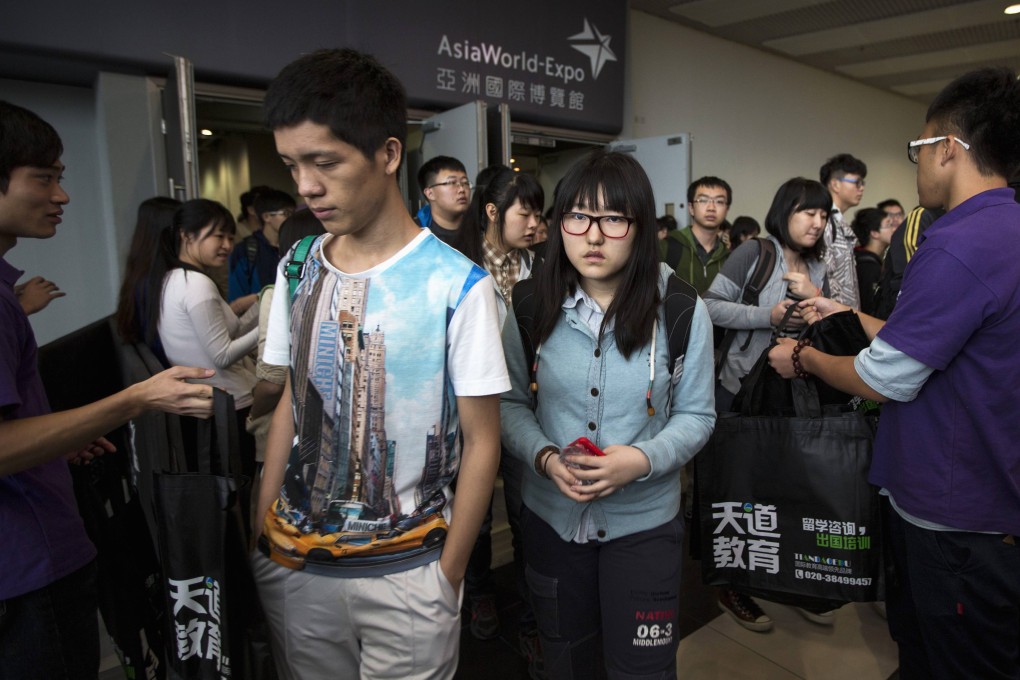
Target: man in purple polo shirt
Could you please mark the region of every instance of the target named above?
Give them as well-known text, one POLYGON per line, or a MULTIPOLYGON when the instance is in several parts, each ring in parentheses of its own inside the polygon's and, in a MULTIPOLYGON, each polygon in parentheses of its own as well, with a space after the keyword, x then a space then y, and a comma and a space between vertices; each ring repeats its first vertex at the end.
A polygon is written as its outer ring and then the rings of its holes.
MULTIPOLYGON (((908 144, 908 156, 917 166, 918 201, 924 208, 948 211, 929 227, 906 269, 897 305, 886 324, 861 313, 860 318, 873 343, 856 357, 832 357, 807 347, 793 351, 787 342, 770 352, 771 364, 785 377, 808 372, 847 392, 884 402, 869 479, 889 498, 885 538, 891 548, 896 576, 889 585, 887 603, 890 632, 900 647, 900 678, 1020 678, 1020 415, 1020 359, 1014 349, 1020 334, 1020 208, 1006 182, 1020 167, 1020 82, 1008 69, 984 69, 964 75, 946 87, 931 104, 920 137, 908 144), (799 354, 799 368, 793 369, 793 355, 799 354)), ((817 299, 802 302, 807 319, 847 309, 829 300, 817 299)))
POLYGON ((85 459, 113 449, 101 436, 149 409, 208 417, 211 411, 211 387, 188 383, 184 379, 211 377, 213 370, 175 367, 94 404, 52 414, 37 369, 37 346, 31 326, 13 290, 21 273, 4 259, 20 238, 52 238, 69 198, 60 185, 62 144, 54 128, 30 111, 0 100, 0 521, 4 543, 0 553, 0 680, 96 679, 100 660, 94 559, 96 552, 86 535, 73 496, 67 459, 85 459))

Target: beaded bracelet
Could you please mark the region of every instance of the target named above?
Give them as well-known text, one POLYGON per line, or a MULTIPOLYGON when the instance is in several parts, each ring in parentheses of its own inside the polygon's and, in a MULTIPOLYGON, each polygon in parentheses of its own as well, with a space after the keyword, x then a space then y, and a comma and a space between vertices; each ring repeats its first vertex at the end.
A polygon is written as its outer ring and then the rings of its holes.
POLYGON ((792 360, 795 376, 796 377, 802 379, 807 379, 811 375, 803 369, 800 359, 800 353, 803 348, 812 344, 810 338, 801 338, 797 343, 792 352, 792 360))
POLYGON ((538 475, 547 479, 549 478, 547 470, 548 460, 554 453, 558 453, 559 449, 554 446, 545 446, 536 455, 534 461, 534 466, 535 470, 538 475))

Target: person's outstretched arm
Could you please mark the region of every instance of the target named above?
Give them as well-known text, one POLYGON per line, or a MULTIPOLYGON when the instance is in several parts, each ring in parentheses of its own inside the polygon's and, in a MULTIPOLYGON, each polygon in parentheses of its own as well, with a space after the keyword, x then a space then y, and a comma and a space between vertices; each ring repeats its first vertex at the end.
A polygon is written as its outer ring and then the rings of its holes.
POLYGON ((103 435, 149 410, 161 410, 184 415, 208 417, 212 414, 212 386, 188 383, 185 379, 204 379, 213 376, 214 370, 184 367, 173 367, 104 399, 75 409, 31 417, 0 421, 0 476, 13 474, 85 448, 103 435))

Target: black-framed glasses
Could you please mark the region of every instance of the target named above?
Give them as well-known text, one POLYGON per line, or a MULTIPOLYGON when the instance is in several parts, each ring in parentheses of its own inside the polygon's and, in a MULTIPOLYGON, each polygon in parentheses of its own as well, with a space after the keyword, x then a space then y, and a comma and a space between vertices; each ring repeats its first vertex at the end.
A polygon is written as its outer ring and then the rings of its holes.
POLYGON ((286 218, 290 217, 295 213, 294 209, 279 209, 281 210, 268 211, 262 214, 264 215, 275 216, 282 216, 286 218))
POLYGON ((443 187, 456 188, 463 188, 469 191, 473 188, 473 184, 468 179, 464 178, 462 179, 451 179, 428 186, 427 188, 443 187))
POLYGON ((933 144, 946 139, 951 139, 961 145, 964 149, 969 151, 970 145, 962 140, 954 136, 939 136, 929 138, 914 140, 907 143, 907 154, 908 158, 912 163, 917 164, 919 148, 921 146, 933 144))
POLYGON ((730 203, 725 197, 707 197, 701 196, 694 199, 692 202, 703 207, 710 205, 714 205, 721 208, 726 206, 730 203))
POLYGON ((862 178, 853 179, 844 177, 839 178, 839 182, 840 181, 856 185, 858 187, 863 189, 866 185, 866 181, 862 178))
POLYGON ((562 213, 561 224, 564 231, 569 234, 579 236, 586 234, 593 223, 597 225, 603 236, 610 239, 620 239, 626 237, 632 224, 636 222, 635 218, 613 215, 594 216, 578 212, 573 211, 562 213))

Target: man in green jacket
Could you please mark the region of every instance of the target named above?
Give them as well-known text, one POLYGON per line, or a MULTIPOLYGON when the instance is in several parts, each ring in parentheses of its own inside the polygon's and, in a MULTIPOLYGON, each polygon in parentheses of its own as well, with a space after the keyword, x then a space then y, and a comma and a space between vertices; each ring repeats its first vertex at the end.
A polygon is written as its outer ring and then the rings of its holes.
POLYGON ((671 231, 665 240, 664 259, 676 272, 679 277, 692 285, 701 295, 707 290, 729 254, 729 249, 720 237, 720 225, 725 221, 732 198, 731 186, 719 177, 706 176, 695 181, 689 186, 687 194, 688 208, 692 221, 691 225, 682 229, 671 231))

